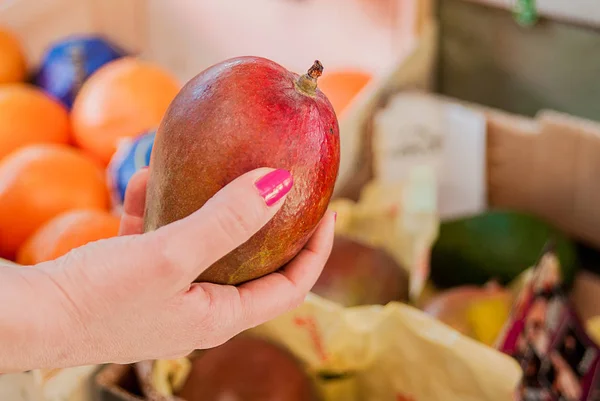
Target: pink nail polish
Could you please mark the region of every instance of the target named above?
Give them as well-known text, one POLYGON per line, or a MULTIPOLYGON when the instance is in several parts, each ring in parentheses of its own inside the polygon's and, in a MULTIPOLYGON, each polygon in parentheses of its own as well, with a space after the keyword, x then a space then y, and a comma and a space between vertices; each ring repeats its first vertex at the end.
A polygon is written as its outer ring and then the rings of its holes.
POLYGON ((337 212, 334 212, 334 217, 333 215, 334 219, 334 222, 338 221, 337 220, 337 212))
POLYGON ((267 174, 260 178, 255 184, 256 187, 268 206, 272 206, 290 191, 293 185, 293 179, 291 175, 288 171, 282 169, 278 169, 267 174))

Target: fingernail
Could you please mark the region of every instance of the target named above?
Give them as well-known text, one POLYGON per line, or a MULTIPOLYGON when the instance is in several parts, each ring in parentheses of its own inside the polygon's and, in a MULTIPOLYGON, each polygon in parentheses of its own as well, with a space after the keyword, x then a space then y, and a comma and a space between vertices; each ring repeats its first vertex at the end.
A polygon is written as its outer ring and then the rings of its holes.
POLYGON ((337 220, 337 212, 334 212, 334 222, 338 221, 337 220))
POLYGON ((279 169, 271 172, 260 178, 255 184, 255 185, 268 207, 273 205, 289 192, 293 185, 293 178, 289 172, 283 169, 279 169))

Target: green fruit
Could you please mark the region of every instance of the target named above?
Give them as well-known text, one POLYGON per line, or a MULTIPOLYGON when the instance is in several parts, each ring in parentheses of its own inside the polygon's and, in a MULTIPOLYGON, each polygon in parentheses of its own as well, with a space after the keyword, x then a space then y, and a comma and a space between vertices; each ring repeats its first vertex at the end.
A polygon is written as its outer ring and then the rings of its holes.
POLYGON ((572 284, 578 265, 578 260, 576 246, 567 236, 555 228, 534 216, 525 213, 498 210, 500 211, 491 211, 472 217, 459 219, 442 223, 438 239, 432 250, 431 261, 431 279, 437 288, 447 288, 469 284, 482 285, 491 280, 496 280, 502 284, 507 284, 528 268, 536 263, 548 241, 553 241, 560 261, 564 283, 568 287, 572 284))

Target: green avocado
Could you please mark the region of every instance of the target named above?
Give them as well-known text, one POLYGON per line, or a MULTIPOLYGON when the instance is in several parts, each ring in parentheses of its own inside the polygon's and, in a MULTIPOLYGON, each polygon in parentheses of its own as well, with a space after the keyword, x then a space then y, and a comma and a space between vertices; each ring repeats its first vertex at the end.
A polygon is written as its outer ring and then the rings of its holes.
POLYGON ((529 214, 512 211, 495 210, 471 217, 448 221, 441 224, 438 238, 432 250, 431 261, 431 280, 437 288, 446 288, 469 284, 482 285, 495 278, 500 284, 506 285, 524 271, 536 263, 547 243, 553 241, 561 266, 564 283, 567 288, 572 284, 579 264, 576 246, 565 234, 538 218, 529 214))

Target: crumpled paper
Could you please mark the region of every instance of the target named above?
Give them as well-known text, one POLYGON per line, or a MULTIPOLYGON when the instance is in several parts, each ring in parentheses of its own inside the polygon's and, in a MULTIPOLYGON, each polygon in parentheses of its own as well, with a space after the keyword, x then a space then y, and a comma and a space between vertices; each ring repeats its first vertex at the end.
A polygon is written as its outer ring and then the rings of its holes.
MULTIPOLYGON (((510 401, 521 378, 521 369, 513 358, 466 337, 410 306, 393 302, 385 306, 366 306, 346 308, 310 294, 305 303, 295 310, 249 331, 252 333, 284 346, 304 362, 308 372, 316 380, 324 401, 497 401, 510 401)), ((162 384, 165 379, 157 379, 157 368, 168 375, 163 362, 160 366, 155 361, 153 378, 162 384)))
MULTIPOLYGON (((353 400, 363 400, 462 401, 511 400, 521 375, 521 369, 513 359, 482 344, 463 336, 413 307, 397 303, 391 303, 386 306, 368 306, 345 308, 311 294, 301 307, 253 330, 257 333, 285 346, 306 363, 308 371, 315 377, 330 376, 340 376, 346 379, 346 388, 350 385, 355 392, 353 400)), ((329 384, 336 385, 335 379, 330 381, 321 379, 320 383, 328 395, 325 401, 336 401, 349 400, 344 392, 326 391, 329 384)))
MULTIPOLYGON (((391 303, 385 306, 365 306, 346 308, 310 293, 305 302, 297 309, 253 329, 249 332, 284 346, 304 363, 307 371, 316 382, 324 401, 510 401, 522 375, 519 365, 510 357, 462 335, 411 306, 399 303, 391 303)), ((387 249, 412 275, 414 295, 418 295, 428 271, 427 255, 437 233, 437 217, 435 211, 435 184, 428 170, 416 168, 408 182, 393 185, 372 182, 366 186, 358 202, 341 199, 333 200, 330 208, 338 212, 336 232, 387 249)), ((154 362, 152 378, 164 395, 166 391, 164 378, 170 375, 167 364, 154 362)))

